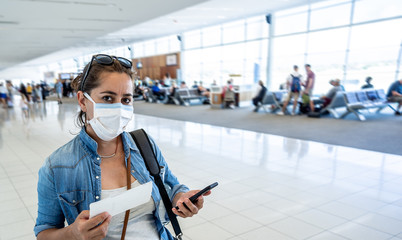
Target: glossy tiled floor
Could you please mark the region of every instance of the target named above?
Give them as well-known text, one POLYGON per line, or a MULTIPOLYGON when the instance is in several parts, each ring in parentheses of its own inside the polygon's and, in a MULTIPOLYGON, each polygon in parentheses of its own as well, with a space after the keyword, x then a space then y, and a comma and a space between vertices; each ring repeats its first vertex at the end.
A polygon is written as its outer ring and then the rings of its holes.
MULTIPOLYGON (((287 138, 253 132, 137 115, 130 128, 144 128, 156 140, 163 152, 171 168, 181 181, 192 188, 200 188, 217 180, 220 184, 206 200, 205 206, 198 216, 188 219, 180 219, 186 240, 292 239, 355 239, 359 240, 402 239, 402 157, 398 156, 287 138)), ((31 105, 30 118, 24 117, 19 109, 11 110, 0 109, 0 239, 34 239, 33 228, 36 215, 37 196, 36 192, 37 172, 44 160, 50 153, 73 137, 79 131, 73 124, 77 106, 65 104, 59 106, 53 101, 45 104, 31 105)))

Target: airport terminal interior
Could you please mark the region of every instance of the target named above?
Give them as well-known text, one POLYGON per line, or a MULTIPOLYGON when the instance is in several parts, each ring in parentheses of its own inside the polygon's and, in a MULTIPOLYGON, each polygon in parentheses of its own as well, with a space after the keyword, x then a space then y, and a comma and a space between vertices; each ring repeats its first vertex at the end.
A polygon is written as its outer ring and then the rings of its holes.
MULTIPOLYGON (((38 213, 38 172, 49 155, 78 135, 80 128, 75 124, 79 109, 75 92, 67 92, 58 100, 56 82, 63 82, 64 86, 81 73, 94 54, 106 54, 132 59, 136 86, 145 86, 149 82, 186 82, 189 88, 197 81, 210 90, 209 95, 194 99, 179 98, 168 105, 168 96, 164 99, 141 92, 134 101, 134 118, 127 124, 126 131, 143 128, 155 141, 174 175, 191 189, 200 189, 214 182, 220 183, 205 200, 203 208, 191 218, 178 218, 183 232, 183 240, 303 240, 402 240, 402 152, 401 147, 402 117, 397 111, 398 103, 385 101, 380 93, 387 94, 390 86, 402 78, 402 2, 398 0, 296 0, 292 1, 234 0, 148 1, 139 5, 137 1, 79 0, 73 2, 58 0, 5 0, 0 6, 0 84, 7 86, 0 110, 0 240, 27 240, 36 239, 33 231, 38 213), (319 118, 311 118, 304 114, 291 115, 292 103, 288 107, 289 114, 279 115, 283 99, 262 103, 257 113, 252 103, 258 81, 262 80, 271 95, 288 92, 281 88, 296 64, 304 80, 306 76, 305 64, 309 64, 316 77, 313 96, 318 99, 327 93, 336 78, 345 89, 340 92, 345 105, 329 110, 319 118), (382 103, 369 103, 357 109, 348 104, 348 93, 373 95, 382 103), (235 104, 226 108, 221 92, 229 78, 236 87, 235 104), (28 83, 48 92, 26 100, 20 87, 28 83), (375 86, 363 91, 360 87, 370 83, 375 86)), ((171 224, 166 227, 174 233, 171 224)))

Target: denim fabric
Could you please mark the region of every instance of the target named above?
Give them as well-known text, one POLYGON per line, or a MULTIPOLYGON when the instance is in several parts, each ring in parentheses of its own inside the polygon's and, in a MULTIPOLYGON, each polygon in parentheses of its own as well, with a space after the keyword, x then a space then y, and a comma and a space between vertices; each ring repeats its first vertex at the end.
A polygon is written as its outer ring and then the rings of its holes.
MULTIPOLYGON (((46 160, 44 164, 39 171, 38 190, 38 215, 34 229, 35 235, 46 229, 53 228, 63 228, 65 220, 71 225, 82 210, 89 210, 90 203, 101 200, 101 169, 100 167, 101 159, 97 152, 97 143, 86 133, 85 128, 82 128, 79 134, 73 139, 50 155, 46 160)), ((131 174, 142 184, 153 180, 148 171, 138 148, 128 132, 123 132, 121 135, 127 164, 127 157, 130 152, 131 156, 131 174)), ((186 192, 189 190, 185 185, 181 185, 177 179, 171 172, 161 153, 160 149, 156 145, 154 141, 150 138, 155 154, 161 168, 161 176, 171 201, 178 192, 186 192)), ((168 222, 168 217, 166 212, 157 187, 155 183, 153 183, 152 195, 156 208, 154 215, 157 228, 160 235, 161 239, 172 239, 171 234, 162 226, 168 222)))

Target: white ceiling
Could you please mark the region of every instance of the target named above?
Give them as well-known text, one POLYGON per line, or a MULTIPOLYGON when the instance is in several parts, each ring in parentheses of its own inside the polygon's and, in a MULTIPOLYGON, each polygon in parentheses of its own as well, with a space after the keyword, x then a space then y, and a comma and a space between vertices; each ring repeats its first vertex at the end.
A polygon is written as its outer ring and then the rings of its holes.
POLYGON ((31 70, 37 71, 38 66, 48 64, 114 47, 122 46, 137 41, 173 34, 178 34, 184 31, 259 14, 266 14, 277 10, 305 4, 316 0, 180 0, 149 0, 145 1, 133 0, 12 0, 0 0, 0 79, 11 78, 28 78, 31 70))

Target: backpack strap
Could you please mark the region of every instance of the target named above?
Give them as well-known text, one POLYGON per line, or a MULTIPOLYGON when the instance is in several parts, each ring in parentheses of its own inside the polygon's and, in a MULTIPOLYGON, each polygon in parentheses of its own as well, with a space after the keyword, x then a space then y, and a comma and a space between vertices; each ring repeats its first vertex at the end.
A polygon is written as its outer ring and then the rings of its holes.
POLYGON ((154 178, 156 184, 159 190, 161 196, 169 218, 171 222, 176 235, 176 239, 181 240, 181 236, 183 235, 176 216, 172 210, 172 204, 170 200, 164 185, 161 178, 159 174, 160 172, 160 167, 158 163, 154 152, 148 136, 143 129, 139 129, 134 131, 130 132, 130 134, 135 142, 140 151, 140 153, 143 158, 147 168, 150 173, 154 178))
MULTIPOLYGON (((127 161, 126 172, 127 186, 127 190, 130 190, 131 188, 131 154, 129 154, 127 161)), ((125 215, 123 227, 122 231, 121 240, 124 240, 125 238, 127 227, 128 222, 129 218, 130 210, 131 209, 126 210, 125 215)))

